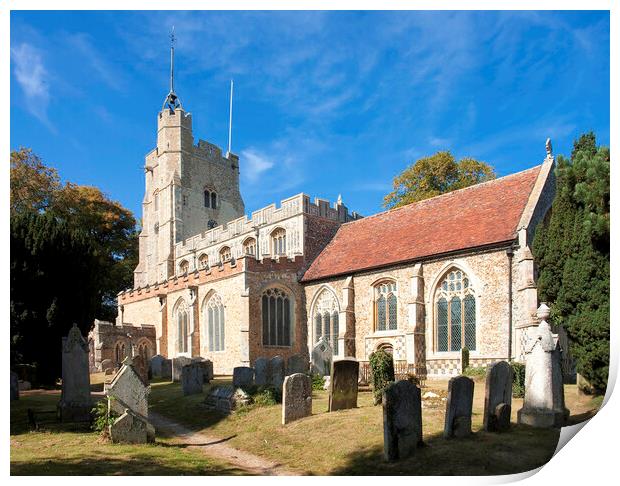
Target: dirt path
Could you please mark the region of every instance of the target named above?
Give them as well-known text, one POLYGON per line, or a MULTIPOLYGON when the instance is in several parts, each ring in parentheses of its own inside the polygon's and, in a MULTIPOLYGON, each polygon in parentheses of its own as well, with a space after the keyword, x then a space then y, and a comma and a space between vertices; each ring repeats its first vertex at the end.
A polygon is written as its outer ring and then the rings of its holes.
POLYGON ((173 442, 186 444, 190 447, 201 450, 206 455, 221 460, 246 471, 250 475, 267 475, 290 476, 300 474, 285 468, 280 464, 244 451, 239 450, 225 444, 222 439, 215 438, 199 432, 194 432, 182 425, 154 412, 149 412, 149 419, 157 430, 161 430, 173 438, 173 442))

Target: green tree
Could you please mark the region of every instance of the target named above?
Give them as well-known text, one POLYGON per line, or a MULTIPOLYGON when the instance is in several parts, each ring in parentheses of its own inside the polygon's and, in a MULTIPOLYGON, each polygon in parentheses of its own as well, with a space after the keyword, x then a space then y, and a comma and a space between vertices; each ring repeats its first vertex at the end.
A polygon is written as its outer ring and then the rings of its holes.
POLYGON ((609 240, 609 188, 610 156, 608 147, 596 147, 596 139, 593 133, 583 134, 575 143, 570 160, 559 157, 556 172, 557 191, 550 214, 537 229, 534 241, 533 250, 539 267, 538 288, 541 299, 550 303, 554 320, 565 327, 571 343, 571 351, 576 360, 577 371, 587 379, 598 392, 604 392, 607 382, 609 359, 609 291, 610 279, 609 240))
POLYGON ((27 211, 41 211, 50 207, 57 192, 61 187, 60 181, 56 170, 45 166, 39 157, 32 153, 31 149, 21 147, 18 151, 11 151, 10 158, 10 203, 11 213, 27 211))
POLYGON ((457 162, 449 151, 441 151, 429 157, 421 158, 407 168, 393 180, 393 186, 394 190, 384 198, 384 208, 394 208, 433 197, 442 194, 496 178, 493 168, 487 164, 471 158, 464 158, 457 162))

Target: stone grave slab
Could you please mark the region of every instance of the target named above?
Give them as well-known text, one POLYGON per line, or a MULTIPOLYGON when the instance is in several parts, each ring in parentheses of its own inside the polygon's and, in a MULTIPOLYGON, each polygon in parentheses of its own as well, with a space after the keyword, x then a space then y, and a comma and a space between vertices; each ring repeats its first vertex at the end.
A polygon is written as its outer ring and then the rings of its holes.
POLYGON ((254 369, 250 367, 235 367, 233 370, 233 386, 236 388, 242 388, 249 387, 254 385, 254 369))
POLYGON ((400 380, 387 386, 383 393, 382 400, 384 436, 384 456, 387 461, 394 461, 406 458, 413 455, 418 447, 423 444, 421 393, 419 387, 407 380, 400 380))
POLYGON ((299 354, 291 355, 287 360, 286 369, 286 375, 291 375, 297 373, 307 373, 309 366, 308 360, 299 354))
POLYGON ((460 438, 469 436, 471 433, 472 409, 473 405, 474 383, 472 379, 465 376, 459 376, 450 379, 448 386, 448 394, 446 406, 444 433, 445 438, 455 437, 460 438))
POLYGON ((332 369, 330 377, 329 400, 329 412, 343 409, 356 408, 357 405, 359 367, 359 362, 353 358, 344 358, 346 359, 337 360, 332 363, 332 369))
POLYGON ((193 363, 188 365, 183 366, 182 371, 181 383, 184 396, 196 394, 201 394, 203 390, 204 374, 203 367, 198 363, 193 363))
POLYGON ((312 349, 312 372, 321 376, 326 376, 330 374, 333 357, 333 351, 328 341, 322 336, 312 349))
POLYGON ((90 391, 89 346, 75 323, 66 337, 62 339, 62 386, 61 397, 58 408, 61 421, 90 422, 90 411, 93 405, 91 398, 90 391))
POLYGON ((270 366, 271 376, 270 385, 281 392, 284 380, 285 374, 285 364, 284 359, 280 356, 276 356, 270 359, 270 366))
POLYGON ((312 415, 312 380, 308 375, 301 373, 296 373, 285 377, 283 385, 282 408, 282 424, 284 425, 291 422, 312 415))
POLYGON ((254 364, 255 374, 255 384, 258 386, 264 386, 268 385, 271 381, 270 362, 267 358, 261 357, 256 359, 254 364))
POLYGON ((484 431, 498 432, 508 430, 510 426, 510 416, 512 397, 512 370, 509 364, 504 361, 500 361, 489 366, 487 370, 485 392, 485 400, 483 422, 484 431))

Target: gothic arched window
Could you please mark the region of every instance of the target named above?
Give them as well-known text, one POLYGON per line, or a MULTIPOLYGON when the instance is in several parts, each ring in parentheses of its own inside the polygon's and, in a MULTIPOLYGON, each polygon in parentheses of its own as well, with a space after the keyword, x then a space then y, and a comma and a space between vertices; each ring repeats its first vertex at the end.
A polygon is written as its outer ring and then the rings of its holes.
POLYGON ((398 301, 397 292, 397 284, 393 281, 382 281, 374 287, 375 309, 375 331, 397 330, 397 305, 398 301))
POLYGON ((208 255, 206 254, 201 254, 198 260, 199 268, 201 269, 205 269, 209 267, 209 262, 208 255))
POLYGON ((313 312, 315 329, 314 343, 318 342, 321 337, 325 337, 332 348, 334 355, 339 355, 339 349, 338 337, 339 331, 339 306, 335 296, 329 289, 323 289, 319 295, 314 306, 313 312))
POLYGON ((243 243, 244 255, 251 256, 256 256, 256 239, 251 237, 246 239, 243 243))
POLYGON ((209 190, 204 190, 204 207, 209 208, 211 207, 211 194, 209 190))
POLYGON ((120 341, 116 343, 115 348, 115 361, 117 366, 120 366, 125 358, 127 357, 127 348, 125 343, 120 341))
POLYGON ((212 209, 216 209, 217 207, 217 194, 214 192, 212 192, 211 195, 211 207, 212 209))
POLYGON ((182 260, 179 265, 180 274, 182 274, 183 275, 188 273, 189 269, 189 262, 186 260, 182 260))
POLYGON ((220 249, 219 253, 221 262, 226 262, 230 260, 232 256, 230 247, 226 246, 225 246, 220 249))
POLYGON ((476 302, 475 293, 470 279, 465 273, 458 269, 454 269, 448 272, 437 288, 435 295, 436 317, 436 348, 438 352, 457 351, 466 346, 469 350, 476 350, 476 302))
POLYGON ((151 356, 150 347, 148 343, 149 342, 142 341, 138 346, 137 350, 137 354, 142 357, 143 361, 148 364, 151 356))
POLYGON ((270 288, 263 293, 261 301, 262 305, 263 345, 274 346, 290 346, 292 339, 292 324, 294 321, 292 301, 287 292, 279 288, 270 288))
POLYGON ((220 296, 218 294, 214 294, 206 304, 203 313, 207 323, 208 333, 208 351, 223 351, 225 348, 225 332, 224 309, 220 296))
POLYGON ((277 228, 271 233, 272 247, 272 255, 286 255, 286 231, 282 228, 277 228))
POLYGON ((187 306, 184 301, 181 301, 176 310, 177 338, 177 353, 189 353, 189 314, 187 306))

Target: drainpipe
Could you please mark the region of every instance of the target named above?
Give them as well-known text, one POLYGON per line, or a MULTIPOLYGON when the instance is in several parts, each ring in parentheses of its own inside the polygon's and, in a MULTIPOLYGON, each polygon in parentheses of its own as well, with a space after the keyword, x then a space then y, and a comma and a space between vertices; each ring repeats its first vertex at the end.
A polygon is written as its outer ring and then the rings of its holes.
POLYGON ((512 310, 513 304, 513 295, 512 288, 513 284, 512 279, 512 263, 514 252, 512 246, 506 250, 506 252, 508 259, 508 356, 508 361, 511 362, 512 360, 512 342, 513 324, 512 326, 513 314, 512 310))

